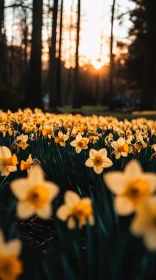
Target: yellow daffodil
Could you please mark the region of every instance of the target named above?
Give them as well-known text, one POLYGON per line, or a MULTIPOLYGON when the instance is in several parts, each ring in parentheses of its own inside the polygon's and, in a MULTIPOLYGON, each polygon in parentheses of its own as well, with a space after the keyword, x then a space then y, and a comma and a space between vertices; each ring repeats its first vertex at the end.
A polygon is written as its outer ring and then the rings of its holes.
POLYGON ((3 280, 17 280, 22 273, 23 271, 23 267, 22 263, 19 259, 19 255, 21 251, 21 243, 18 239, 7 242, 5 242, 4 237, 4 236, 1 230, 0 231, 0 279, 3 280))
POLYGON ((16 155, 14 153, 12 156, 10 149, 4 146, 3 146, 1 147, 0 148, 0 168, 1 176, 7 176, 11 173, 9 172, 15 172, 17 169, 18 160, 16 155))
POLYGON ((69 135, 65 134, 63 134, 60 130, 58 133, 58 136, 55 137, 54 140, 55 143, 60 145, 61 146, 65 146, 65 142, 69 139, 69 135))
POLYGON ((39 216, 41 218, 46 219, 50 217, 52 213, 52 209, 51 204, 52 200, 55 198, 59 191, 59 190, 58 186, 53 183, 49 181, 45 181, 43 172, 40 166, 36 165, 31 168, 31 169, 28 175, 28 178, 18 179, 11 182, 11 186, 10 186, 13 193, 18 199, 19 200, 17 204, 17 214, 21 219, 25 219, 30 217, 35 214, 39 216))
POLYGON ((42 129, 41 127, 42 134, 44 137, 48 136, 50 138, 54 136, 54 129, 53 125, 47 125, 49 124, 45 125, 42 129))
POLYGON ((104 175, 104 179, 108 188, 113 192, 116 196, 114 200, 114 207, 118 214, 123 215, 128 215, 134 212, 140 205, 144 200, 148 198, 152 195, 156 188, 156 175, 152 173, 144 173, 140 165, 136 160, 132 160, 132 161, 128 163, 123 172, 118 171, 114 171, 106 174, 104 175))
POLYGON ((88 145, 89 139, 84 137, 83 139, 82 137, 79 133, 76 137, 76 139, 71 142, 70 145, 74 147, 75 147, 76 153, 79 153, 83 150, 81 149, 87 149, 88 147, 88 145))
POLYGON ((137 151, 139 154, 141 151, 141 150, 146 148, 147 147, 147 143, 144 141, 143 137, 139 134, 136 139, 137 139, 137 141, 134 145, 134 147, 137 151))
POLYGON ((80 228, 84 225, 85 225, 88 220, 88 223, 91 225, 95 224, 94 223, 94 219, 93 214, 92 203, 90 198, 80 198, 80 196, 74 192, 72 191, 67 191, 65 194, 64 198, 65 204, 59 207, 56 214, 59 219, 63 221, 67 221, 68 228, 73 229, 76 227, 76 219, 80 228))
POLYGON ((16 142, 17 140, 18 146, 19 147, 23 149, 21 150, 25 150, 28 146, 28 144, 26 143, 28 140, 28 135, 20 134, 22 135, 18 136, 16 142))
POLYGON ((156 152, 156 144, 154 144, 151 146, 154 151, 156 152))
POLYGON ((149 250, 156 250, 156 197, 154 196, 144 201, 137 210, 136 214, 133 220, 130 228, 132 233, 137 236, 142 236, 144 240, 144 242, 146 246, 149 250))
POLYGON ((102 172, 104 168, 108 168, 113 165, 112 161, 107 157, 107 150, 104 148, 98 151, 94 149, 91 149, 89 153, 90 158, 85 162, 85 165, 88 167, 92 167, 94 169, 95 173, 99 174, 102 173, 102 172))
POLYGON ((117 141, 113 141, 112 140, 111 145, 114 149, 113 154, 115 154, 115 158, 118 159, 122 156, 125 157, 129 156, 128 155, 129 150, 129 146, 127 142, 126 144, 126 140, 124 138, 120 137, 117 141))
POLYGON ((114 134, 110 133, 105 137, 104 141, 106 146, 111 146, 111 142, 113 141, 113 135, 114 134))
POLYGON ((99 142, 99 135, 96 134, 91 132, 88 132, 87 135, 86 135, 89 140, 89 142, 95 144, 98 140, 99 142))
POLYGON ((20 164, 20 168, 22 172, 24 170, 29 170, 32 166, 34 162, 32 158, 32 157, 31 153, 26 161, 22 160, 20 164))

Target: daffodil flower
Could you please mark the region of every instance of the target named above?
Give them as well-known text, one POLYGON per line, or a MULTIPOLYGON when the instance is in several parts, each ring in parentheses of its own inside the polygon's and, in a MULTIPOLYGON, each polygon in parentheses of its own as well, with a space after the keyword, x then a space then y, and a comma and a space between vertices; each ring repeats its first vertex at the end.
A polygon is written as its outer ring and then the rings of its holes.
POLYGON ((13 154, 12 156, 10 149, 5 146, 1 146, 3 147, 0 147, 0 168, 1 176, 7 176, 11 173, 9 172, 15 172, 17 169, 18 160, 16 154, 13 154))
POLYGON ((93 214, 92 203, 90 198, 80 198, 80 196, 74 192, 72 191, 67 191, 65 194, 64 198, 65 204, 64 204, 58 208, 56 215, 57 217, 58 218, 63 221, 67 221, 68 228, 73 229, 76 227, 76 219, 75 221, 76 218, 79 226, 80 229, 83 225, 85 225, 88 220, 88 223, 91 225, 95 224, 94 223, 94 219, 93 214))
POLYGON ((101 174, 104 168, 108 168, 113 165, 112 161, 107 157, 107 150, 104 148, 98 151, 94 149, 91 149, 89 152, 89 156, 90 156, 85 163, 86 166, 89 167, 93 168, 95 173, 100 174, 101 174))
POLYGON ((133 213, 140 205, 143 201, 151 196, 156 189, 156 175, 153 173, 144 173, 140 165, 136 160, 132 160, 132 161, 128 163, 123 172, 118 171, 114 171, 106 174, 104 176, 104 182, 105 180, 107 186, 116 196, 114 199, 114 205, 116 212, 120 215, 128 215, 133 213))
POLYGON ((75 147, 75 149, 76 153, 80 153, 82 150, 83 149, 87 149, 88 147, 88 145, 89 139, 84 137, 83 139, 82 137, 79 133, 76 137, 76 139, 71 142, 70 145, 74 147, 75 147))
POLYGON ((21 171, 26 170, 30 170, 30 169, 32 166, 34 162, 32 158, 32 157, 31 153, 26 161, 22 160, 20 164, 20 167, 21 171))
POLYGON ((18 199, 17 206, 17 213, 18 217, 22 219, 26 219, 30 217, 35 214, 41 218, 43 219, 47 219, 51 216, 52 212, 51 202, 57 195, 59 191, 59 190, 58 186, 53 183, 49 181, 45 181, 44 178, 43 172, 40 166, 38 165, 34 165, 36 166, 32 167, 28 175, 28 178, 18 179, 13 181, 10 186, 13 193, 17 198, 18 199))
POLYGON ((65 134, 64 135, 62 131, 59 131, 58 134, 59 135, 55 137, 54 140, 55 143, 60 145, 61 146, 65 146, 65 142, 69 139, 69 135, 65 134))
POLYGON ((52 125, 45 125, 42 129, 41 127, 42 134, 44 137, 48 136, 50 138, 54 136, 54 126, 52 125))
POLYGON ((16 239, 5 243, 4 236, 1 230, 0 231, 0 279, 3 280, 17 280, 22 273, 23 271, 23 265, 21 261, 19 259, 19 255, 21 251, 21 244, 20 240, 16 239))
POLYGON ((156 144, 154 144, 150 147, 156 152, 156 144))
POLYGON ((121 137, 116 141, 112 141, 111 144, 111 145, 114 149, 113 154, 115 154, 115 158, 118 159, 122 156, 125 157, 129 156, 128 155, 129 150, 129 146, 125 139, 121 137))
POLYGON ((130 229, 133 234, 137 236, 142 236, 144 240, 145 246, 150 250, 156 250, 156 197, 154 196, 144 201, 137 210, 136 214, 132 222, 130 229))
POLYGON ((28 147, 28 144, 26 143, 28 140, 28 135, 21 134, 21 135, 17 137, 18 148, 19 147, 23 148, 21 149, 24 150, 28 147))

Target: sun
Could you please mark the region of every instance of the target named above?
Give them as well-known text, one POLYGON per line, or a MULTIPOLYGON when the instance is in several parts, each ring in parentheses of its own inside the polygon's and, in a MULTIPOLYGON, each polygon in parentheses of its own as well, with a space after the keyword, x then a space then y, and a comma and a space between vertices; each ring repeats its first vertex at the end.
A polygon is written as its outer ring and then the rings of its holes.
POLYGON ((104 64, 101 60, 97 59, 98 60, 92 61, 92 64, 96 70, 100 70, 104 65, 104 64))

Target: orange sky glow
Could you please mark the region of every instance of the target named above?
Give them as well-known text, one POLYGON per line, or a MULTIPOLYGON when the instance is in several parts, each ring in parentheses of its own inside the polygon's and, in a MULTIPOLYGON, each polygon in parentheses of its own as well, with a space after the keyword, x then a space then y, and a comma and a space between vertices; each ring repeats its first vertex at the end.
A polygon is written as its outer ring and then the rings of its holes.
MULTIPOLYGON (((98 70, 104 65, 109 63, 109 47, 111 6, 113 0, 82 0, 81 21, 80 44, 79 51, 80 55, 79 60, 81 66, 85 64, 90 63, 98 70)), ((73 28, 70 35, 71 7, 71 3, 73 3, 72 22, 73 26, 76 26, 76 16, 77 0, 64 0, 64 17, 63 21, 64 25, 63 30, 63 37, 62 60, 65 61, 65 66, 69 68, 74 66, 75 45, 76 33, 75 28, 73 28)), ((128 29, 130 26, 130 20, 126 16, 124 22, 120 27, 118 22, 115 20, 114 31, 115 38, 114 45, 114 53, 117 53, 116 43, 118 40, 123 41, 127 40, 128 29)), ((12 33, 13 35, 13 44, 20 44, 19 38, 19 34, 18 25, 16 27, 16 24, 12 25, 13 17, 11 9, 10 8, 6 15, 7 23, 6 30, 7 28, 7 35, 10 41, 12 40, 12 33)), ((48 40, 51 30, 47 32, 47 24, 51 25, 51 19, 47 19, 47 17, 44 18, 43 33, 43 46, 42 53, 43 67, 45 68, 47 63, 49 59, 48 40)), ((130 0, 116 0, 116 17, 120 14, 127 11, 127 9, 135 6, 128 1, 130 0)), ((6 2, 11 3, 11 0, 6 0, 6 2)), ((48 0, 44 0, 44 4, 46 4, 48 0)), ((31 23, 31 14, 29 20, 31 23)))

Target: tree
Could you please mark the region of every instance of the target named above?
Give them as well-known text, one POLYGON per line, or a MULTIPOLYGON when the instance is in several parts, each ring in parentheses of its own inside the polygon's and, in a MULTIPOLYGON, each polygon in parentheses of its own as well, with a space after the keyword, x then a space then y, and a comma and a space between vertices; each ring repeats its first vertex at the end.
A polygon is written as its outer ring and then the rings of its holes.
POLYGON ((113 84, 114 80, 114 56, 113 51, 114 35, 114 31, 113 33, 114 25, 114 20, 115 6, 116 0, 113 0, 111 14, 111 28, 110 45, 110 65, 109 82, 109 106, 111 109, 112 98, 113 100, 114 94, 114 82, 113 84))
POLYGON ((6 66, 7 64, 6 59, 7 53, 6 46, 6 40, 4 24, 4 12, 5 2, 6 1, 2 0, 0 2, 0 85, 5 85, 6 87, 8 83, 7 76, 7 70, 6 66))
POLYGON ((56 83, 56 66, 57 68, 56 59, 56 46, 57 30, 57 26, 58 8, 58 0, 54 0, 53 12, 52 25, 52 33, 50 51, 50 59, 49 72, 49 76, 50 94, 50 107, 53 109, 55 109, 57 105, 57 100, 56 83))
POLYGON ((155 78, 156 56, 155 50, 156 46, 155 38, 156 34, 156 19, 154 14, 154 10, 156 7, 156 1, 152 0, 148 1, 144 0, 130 0, 137 4, 134 10, 130 12, 130 19, 133 24, 129 31, 129 38, 132 38, 132 42, 128 48, 128 55, 126 61, 124 74, 127 80, 130 88, 135 90, 135 92, 140 92, 141 102, 141 109, 147 110, 151 109, 154 105, 154 96, 156 88, 155 78))
MULTIPOLYGON (((139 1, 136 6, 135 9, 130 11, 129 13, 130 17, 130 21, 132 22, 132 26, 130 27, 128 35, 131 42, 127 47, 128 47, 128 53, 127 55, 123 54, 125 62, 125 63, 121 70, 122 70, 122 73, 120 73, 127 81, 128 87, 136 92, 142 92, 144 75, 143 76, 144 62, 145 43, 146 31, 146 18, 145 9, 143 3, 143 1, 139 1)), ((127 46, 122 44, 121 43, 121 49, 127 46)), ((133 0, 134 3, 137 0, 133 0)))
POLYGON ((77 13, 77 34, 76 45, 75 62, 75 66, 74 81, 75 83, 73 97, 73 108, 79 108, 80 106, 80 96, 79 79, 79 53, 80 37, 80 26, 81 10, 81 0, 78 0, 77 13))
POLYGON ((43 108, 42 93, 42 75, 41 77, 42 67, 41 59, 42 53, 42 18, 43 4, 43 0, 33 0, 33 17, 32 42, 31 53, 29 69, 28 86, 26 97, 24 101, 24 107, 29 107, 33 109, 36 107, 41 108, 43 108))
POLYGON ((144 3, 146 11, 146 30, 147 28, 146 37, 146 46, 145 50, 144 69, 144 86, 141 105, 141 109, 147 110, 151 110, 154 106, 154 99, 156 88, 155 76, 156 72, 156 18, 155 14, 156 8, 156 1, 154 0, 144 0, 144 3))
POLYGON ((62 37, 63 21, 63 0, 61 0, 61 4, 60 17, 60 21, 59 38, 59 54, 58 59, 57 76, 57 83, 56 87, 57 93, 57 106, 62 105, 61 95, 61 91, 62 77, 61 64, 62 48, 62 37))

